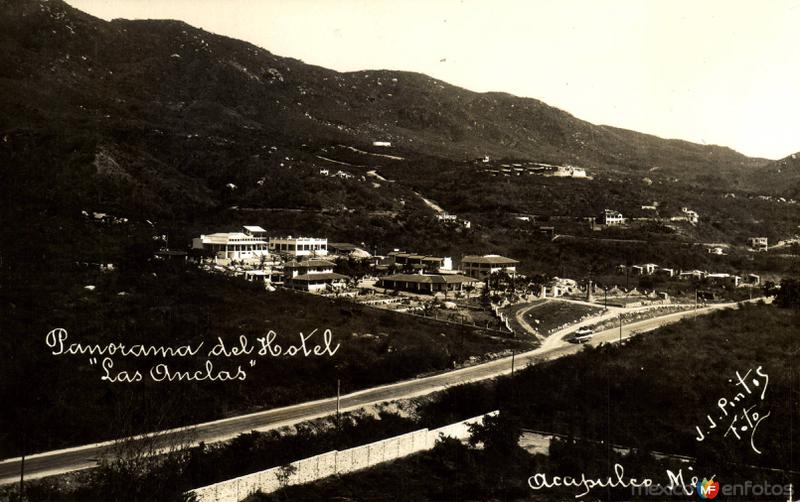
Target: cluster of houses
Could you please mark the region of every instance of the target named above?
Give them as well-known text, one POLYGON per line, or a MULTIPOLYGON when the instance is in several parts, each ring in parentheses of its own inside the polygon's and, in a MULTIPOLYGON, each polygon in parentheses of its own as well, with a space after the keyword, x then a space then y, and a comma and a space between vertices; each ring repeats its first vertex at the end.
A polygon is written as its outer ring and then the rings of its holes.
POLYGON ((483 281, 490 275, 497 272, 503 272, 513 277, 517 275, 516 268, 519 261, 498 255, 469 255, 462 257, 459 270, 454 269, 451 257, 441 257, 399 252, 388 253, 386 260, 376 266, 376 272, 396 272, 381 276, 376 285, 386 289, 435 294, 439 292, 461 292, 474 288, 475 284, 483 281))
POLYGON ((497 255, 470 255, 462 257, 459 270, 455 268, 452 258, 396 251, 382 257, 374 257, 364 249, 349 243, 329 243, 326 238, 308 237, 272 237, 260 226, 244 226, 241 231, 207 234, 193 239, 192 248, 201 260, 213 262, 213 267, 220 271, 231 271, 252 281, 262 281, 269 287, 278 286, 310 292, 338 290, 347 287, 349 277, 335 272, 336 260, 350 257, 369 260, 372 269, 379 278, 376 285, 381 288, 433 294, 439 292, 461 292, 484 280, 492 273, 503 272, 511 276, 516 276, 517 260, 497 255))
POLYGON ((690 224, 695 225, 699 222, 699 216, 697 212, 686 207, 681 207, 681 213, 683 214, 677 216, 671 217, 671 221, 688 221, 690 224))
MULTIPOLYGON (((202 253, 203 258, 213 261, 218 269, 224 270, 223 266, 228 266, 238 273, 242 273, 248 279, 308 291, 316 291, 345 286, 348 277, 333 272, 335 262, 318 258, 329 256, 330 251, 327 239, 311 237, 269 237, 265 229, 259 226, 244 226, 240 232, 227 232, 204 235, 192 240, 192 248, 202 253)), ((357 251, 367 253, 351 245, 353 253, 357 251)))
POLYGON ((335 177, 343 179, 350 179, 355 178, 353 174, 340 170, 338 170, 332 173, 329 169, 325 168, 321 168, 318 173, 322 176, 331 177, 335 177))
MULTIPOLYGON (((527 162, 525 163, 505 163, 501 164, 496 168, 485 169, 483 170, 491 176, 503 176, 507 177, 514 176, 520 176, 524 174, 533 175, 579 178, 588 178, 586 169, 570 165, 555 165, 537 162, 527 162)), ((487 156, 479 160, 483 163, 489 163, 491 159, 487 156)))
POLYGON ((742 276, 726 273, 712 273, 695 269, 686 271, 665 267, 661 267, 653 263, 628 266, 624 265, 618 265, 618 272, 641 276, 653 276, 662 277, 666 279, 693 280, 706 280, 712 285, 723 287, 738 287, 748 285, 755 286, 760 284, 760 277, 756 274, 747 274, 742 276))
POLYGON ((471 221, 461 218, 456 215, 447 213, 443 213, 441 214, 437 214, 436 217, 437 221, 442 224, 466 228, 467 229, 471 229, 471 221))
MULTIPOLYGON (((596 219, 599 224, 606 226, 614 226, 623 225, 628 222, 628 218, 623 217, 622 213, 613 209, 605 209, 596 219)), ((695 211, 687 207, 682 207, 680 214, 670 217, 668 221, 685 221, 695 226, 699 221, 699 214, 695 211)), ((640 206, 643 211, 658 211, 658 203, 654 202, 653 204, 644 205, 640 206)), ((632 218, 636 221, 658 221, 663 219, 655 217, 645 217, 641 218, 632 218)))

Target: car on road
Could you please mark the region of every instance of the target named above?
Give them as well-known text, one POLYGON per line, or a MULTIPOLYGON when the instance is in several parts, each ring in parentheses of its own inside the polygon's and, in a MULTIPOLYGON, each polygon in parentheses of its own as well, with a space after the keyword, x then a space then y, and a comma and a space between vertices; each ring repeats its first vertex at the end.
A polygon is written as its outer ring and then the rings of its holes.
POLYGON ((575 333, 569 340, 572 343, 584 343, 588 341, 594 334, 593 330, 587 327, 580 327, 575 333))

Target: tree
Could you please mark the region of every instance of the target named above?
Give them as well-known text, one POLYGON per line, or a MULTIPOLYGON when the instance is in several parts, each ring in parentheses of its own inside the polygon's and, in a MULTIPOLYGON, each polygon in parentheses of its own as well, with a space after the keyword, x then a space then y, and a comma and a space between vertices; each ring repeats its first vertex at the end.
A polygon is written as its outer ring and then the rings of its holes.
POLYGON ((491 415, 484 416, 483 423, 474 423, 469 426, 470 436, 469 441, 470 445, 475 446, 482 444, 487 455, 501 458, 517 454, 522 451, 518 443, 522 433, 521 425, 516 417, 507 412, 491 415))
POLYGON ((800 308, 800 280, 796 279, 783 279, 779 288, 776 293, 775 300, 776 305, 782 308, 800 308))
POLYGON ((276 473, 276 477, 281 488, 285 488, 289 485, 289 481, 291 477, 295 474, 297 470, 297 466, 293 464, 287 464, 280 467, 276 473))
POLYGON ((475 286, 473 284, 467 283, 468 284, 464 285, 464 291, 465 291, 467 295, 467 299, 469 299, 471 295, 471 293, 475 290, 475 286))

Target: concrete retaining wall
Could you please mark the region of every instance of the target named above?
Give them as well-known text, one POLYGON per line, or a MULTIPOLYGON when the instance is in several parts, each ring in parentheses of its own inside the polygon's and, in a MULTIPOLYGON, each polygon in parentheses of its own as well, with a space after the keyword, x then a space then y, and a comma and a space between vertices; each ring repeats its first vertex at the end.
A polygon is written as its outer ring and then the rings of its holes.
MULTIPOLYGON (((287 485, 303 484, 334 475, 346 474, 352 472, 419 452, 432 449, 441 436, 450 437, 463 440, 469 437, 469 424, 482 423, 485 416, 499 413, 495 411, 490 413, 431 430, 423 429, 364 445, 340 451, 336 450, 290 463, 295 469, 283 482, 287 485)), ((283 467, 274 467, 269 469, 192 490, 198 502, 238 502, 257 492, 270 493, 282 488, 281 475, 289 472, 283 467)))

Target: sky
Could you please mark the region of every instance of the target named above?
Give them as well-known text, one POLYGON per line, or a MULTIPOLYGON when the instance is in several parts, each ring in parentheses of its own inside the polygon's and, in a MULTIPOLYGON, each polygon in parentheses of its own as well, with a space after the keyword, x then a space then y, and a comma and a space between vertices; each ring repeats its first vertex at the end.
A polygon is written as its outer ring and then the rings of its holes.
POLYGON ((777 160, 800 150, 800 0, 691 0, 403 0, 67 0, 72 6, 104 19, 178 19, 212 32, 248 41, 273 53, 341 71, 388 69, 420 72, 474 91, 500 91, 535 98, 590 122, 631 129, 664 137, 728 146, 747 155, 777 160))

